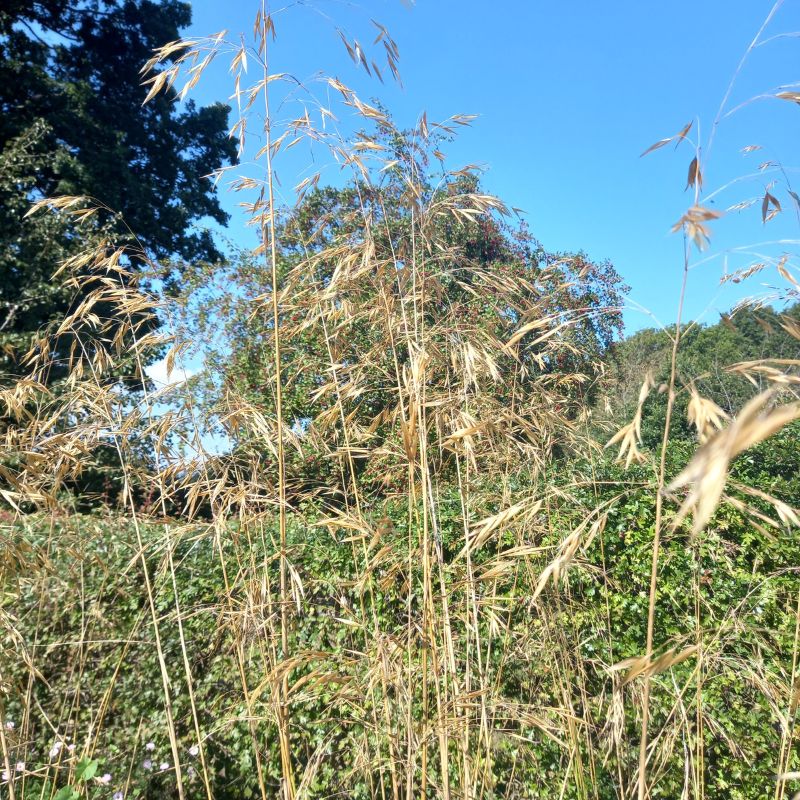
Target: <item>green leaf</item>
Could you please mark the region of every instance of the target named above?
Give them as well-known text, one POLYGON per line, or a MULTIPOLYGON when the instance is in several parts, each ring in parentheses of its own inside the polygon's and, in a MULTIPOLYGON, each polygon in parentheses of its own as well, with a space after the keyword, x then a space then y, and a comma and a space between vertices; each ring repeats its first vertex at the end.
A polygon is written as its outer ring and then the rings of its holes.
POLYGON ((70 786, 65 786, 55 795, 54 800, 78 800, 79 796, 78 792, 70 786))
POLYGON ((99 765, 97 760, 91 760, 88 758, 84 758, 79 761, 76 770, 76 779, 80 781, 89 781, 96 774, 99 765))

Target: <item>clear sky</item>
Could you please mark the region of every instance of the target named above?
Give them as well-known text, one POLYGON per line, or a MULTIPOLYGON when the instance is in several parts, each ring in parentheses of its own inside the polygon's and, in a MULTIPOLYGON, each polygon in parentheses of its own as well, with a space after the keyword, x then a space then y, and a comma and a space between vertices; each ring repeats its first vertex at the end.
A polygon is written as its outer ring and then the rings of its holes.
MULTIPOLYGON (((278 38, 272 57, 273 71, 288 71, 305 82, 321 71, 335 75, 365 98, 381 98, 400 126, 411 127, 424 110, 431 121, 459 113, 480 115, 448 149, 449 166, 475 162, 485 167, 485 188, 525 212, 533 234, 551 251, 584 250, 594 259, 611 259, 631 289, 626 322, 629 331, 655 323, 637 307, 645 307, 663 324, 675 320, 682 264, 682 242, 669 228, 692 202, 692 191, 684 192, 692 147, 665 147, 642 159, 639 154, 658 139, 674 134, 692 119, 705 157, 713 122, 740 60, 772 8, 773 0, 673 0, 667 4, 643 0, 504 0, 490 4, 476 0, 366 0, 360 3, 311 0, 306 3, 273 4, 278 38), (337 25, 367 46, 376 35, 370 17, 386 25, 399 47, 403 88, 371 80, 351 62, 335 31, 337 25)), ((800 234, 800 219, 787 190, 800 192, 800 105, 768 97, 751 102, 719 123, 705 169, 705 196, 737 177, 751 175, 715 196, 712 208, 723 211, 739 201, 757 200, 748 210, 728 212, 714 227, 713 247, 691 271, 687 316, 713 322, 738 299, 781 281, 773 267, 742 285, 718 285, 722 274, 784 252, 794 253, 800 234), (769 184, 785 211, 765 225, 761 222, 761 199, 769 184), (780 162, 784 170, 758 167, 767 161, 780 162), (743 154, 746 145, 760 145, 763 149, 743 154)), ((736 80, 725 110, 765 93, 774 93, 800 81, 800 1, 785 0, 762 35, 767 42, 753 51, 736 80)), ((251 30, 258 3, 247 0, 194 0, 192 35, 251 30)), ((232 81, 223 68, 209 71, 193 95, 198 102, 228 99, 232 81)), ((236 242, 249 243, 233 196, 223 202, 234 215, 228 235, 236 242)))

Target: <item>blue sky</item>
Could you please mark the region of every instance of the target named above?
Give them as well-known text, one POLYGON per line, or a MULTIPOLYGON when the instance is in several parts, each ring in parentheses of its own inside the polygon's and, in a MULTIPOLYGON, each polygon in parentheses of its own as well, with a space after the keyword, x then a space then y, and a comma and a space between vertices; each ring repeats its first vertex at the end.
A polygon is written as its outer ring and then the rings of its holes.
MULTIPOLYGON (((485 3, 474 0, 376 0, 361 3, 317 1, 274 6, 277 34, 272 67, 308 82, 320 71, 337 76, 365 98, 381 98, 400 126, 412 126, 424 110, 431 121, 459 113, 480 115, 447 149, 450 167, 474 162, 485 167, 484 187, 524 212, 532 231, 549 251, 584 250, 594 259, 610 259, 632 289, 625 320, 629 331, 655 324, 639 305, 665 324, 675 320, 682 264, 682 242, 669 228, 692 202, 692 191, 684 192, 692 147, 666 147, 642 159, 639 154, 655 141, 675 133, 693 119, 705 154, 712 125, 741 57, 773 6, 770 0, 674 0, 670 4, 629 0, 560 2, 538 0, 485 3), (371 80, 350 61, 335 31, 337 25, 366 45, 376 35, 370 17, 386 25, 399 47, 403 88, 371 80)), ((787 188, 800 192, 797 151, 800 140, 800 107, 792 102, 768 98, 751 102, 719 124, 705 169, 706 195, 739 176, 753 175, 715 196, 713 208, 724 210, 734 203, 754 198, 759 201, 744 211, 727 213, 714 227, 712 247, 691 271, 686 316, 713 322, 738 299, 781 281, 773 268, 743 284, 718 286, 721 274, 796 249, 800 225, 787 188), (764 226, 760 218, 760 199, 773 179, 772 191, 785 211, 764 226), (765 161, 780 162, 784 169, 758 169, 765 161), (743 155, 746 145, 760 145, 763 149, 743 155)), ((800 2, 785 0, 761 38, 772 40, 754 50, 738 77, 726 108, 732 109, 758 95, 773 93, 800 80, 800 38, 789 35, 800 30, 800 2)), ((230 37, 251 29, 258 3, 246 1, 194 0, 192 36, 228 30, 230 37)), ((209 70, 193 95, 199 103, 227 99, 231 92, 230 77, 222 68, 209 70)), ((233 217, 227 236, 244 245, 251 242, 233 196, 223 200, 233 217)), ((299 166, 293 161, 282 175, 285 187, 294 184, 299 166)))

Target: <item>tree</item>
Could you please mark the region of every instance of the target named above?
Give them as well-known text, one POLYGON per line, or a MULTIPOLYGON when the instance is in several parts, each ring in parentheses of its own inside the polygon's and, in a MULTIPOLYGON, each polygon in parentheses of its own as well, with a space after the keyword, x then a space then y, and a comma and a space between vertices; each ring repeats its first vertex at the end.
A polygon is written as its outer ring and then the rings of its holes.
MULTIPOLYGON (((696 432, 688 421, 687 414, 692 386, 703 397, 713 401, 729 416, 733 416, 757 393, 767 388, 771 369, 793 370, 792 365, 780 364, 779 359, 797 359, 800 354, 799 330, 800 303, 778 312, 772 308, 743 308, 724 317, 714 325, 691 324, 684 328, 676 361, 677 394, 670 432, 671 439, 695 440, 696 432), (743 362, 763 362, 747 373, 732 368, 743 362)), ((649 370, 656 386, 665 385, 669 380, 672 330, 643 329, 615 344, 609 352, 609 366, 605 389, 614 402, 613 416, 619 423, 633 415, 642 381, 649 370)), ((645 445, 654 449, 660 445, 666 416, 667 393, 653 392, 646 401, 643 411, 642 435, 645 445)))
MULTIPOLYGON (((14 375, 22 371, 18 361, 39 329, 64 317, 81 297, 50 280, 60 260, 86 246, 87 228, 78 229, 65 218, 48 222, 23 218, 30 200, 59 195, 86 195, 104 207, 93 230, 130 242, 135 237, 137 248, 156 259, 217 260, 221 257, 209 230, 194 230, 193 224, 208 218, 224 225, 227 219, 206 175, 235 157, 235 145, 226 135, 228 107, 218 104, 198 109, 191 101, 179 112, 175 91, 166 91, 146 105, 138 71, 156 47, 174 39, 191 18, 189 4, 171 0, 13 0, 0 10, 0 150, 4 165, 0 219, 0 338, 4 351, 0 371, 14 375)), ((165 266, 164 275, 172 283, 177 276, 165 266)))
MULTIPOLYGON (((492 447, 546 450, 566 443, 593 379, 599 375, 603 354, 620 330, 621 280, 611 265, 584 257, 548 254, 523 225, 513 225, 503 202, 484 193, 474 172, 435 174, 426 154, 436 143, 398 131, 387 124, 368 140, 385 152, 387 166, 377 174, 356 178, 346 186, 314 189, 282 217, 278 230, 281 292, 281 324, 286 342, 282 361, 283 421, 303 433, 294 452, 293 475, 298 483, 345 487, 357 477, 368 487, 391 486, 406 479, 401 453, 413 459, 417 423, 407 418, 425 393, 432 435, 445 443, 449 432, 471 429, 469 457, 500 458, 492 447), (454 407, 465 394, 471 398, 471 421, 454 407)), ((228 334, 214 363, 222 366, 218 394, 239 397, 275 425, 275 377, 270 344, 274 322, 262 299, 272 295, 271 277, 257 259, 247 255, 224 276, 223 296, 212 305, 219 312, 203 322, 228 334)), ((444 474, 452 465, 454 441, 431 447, 434 470, 444 474)), ((207 292, 206 274, 197 283, 207 292)))

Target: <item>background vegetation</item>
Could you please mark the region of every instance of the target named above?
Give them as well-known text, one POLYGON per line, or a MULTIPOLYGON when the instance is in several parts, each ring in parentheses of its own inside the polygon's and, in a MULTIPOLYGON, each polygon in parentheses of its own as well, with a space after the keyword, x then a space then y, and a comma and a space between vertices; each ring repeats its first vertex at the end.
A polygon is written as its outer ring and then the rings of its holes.
MULTIPOLYGON (((733 280, 761 273, 780 283, 770 303, 749 302, 710 326, 686 321, 624 337, 621 320, 626 288, 613 266, 581 253, 548 253, 502 200, 485 193, 475 169, 447 170, 444 150, 467 116, 401 129, 377 102, 367 103, 334 77, 323 83, 338 105, 303 94, 304 112, 281 127, 269 109, 297 98, 294 80, 268 63, 276 25, 266 6, 257 7, 252 39, 178 39, 190 16, 185 4, 127 0, 15 3, 0 13, 1 147, 0 488, 0 720, 1 792, 15 798, 558 798, 785 798, 798 777, 800 418, 796 393, 800 338, 796 267, 784 244, 733 280), (221 253, 210 234, 190 226, 205 217, 225 221, 213 188, 239 157, 244 162, 232 180, 261 235, 255 250, 221 253), (345 179, 327 186, 316 173, 300 181, 292 208, 275 201, 275 161, 301 140, 345 169, 345 179), (177 106, 215 59, 225 59, 233 76, 236 117, 228 139, 227 107, 177 106), (145 371, 159 356, 175 376, 200 353, 204 370, 163 387, 145 371), (262 137, 253 163, 245 144, 250 134, 262 137), (227 443, 210 453, 213 434, 227 443)), ((694 249, 706 247, 719 212, 703 205, 701 143, 690 126, 658 143, 689 151, 689 207, 674 229, 685 240, 684 284, 694 249)), ((378 24, 372 49, 340 33, 348 54, 369 73, 397 77, 398 48, 378 24)), ((752 209, 766 224, 790 202, 770 183, 752 209)))

